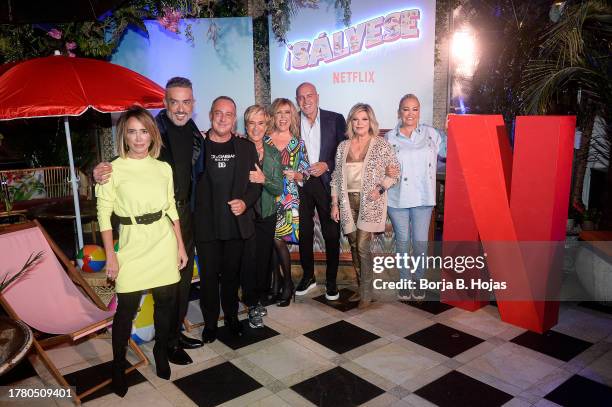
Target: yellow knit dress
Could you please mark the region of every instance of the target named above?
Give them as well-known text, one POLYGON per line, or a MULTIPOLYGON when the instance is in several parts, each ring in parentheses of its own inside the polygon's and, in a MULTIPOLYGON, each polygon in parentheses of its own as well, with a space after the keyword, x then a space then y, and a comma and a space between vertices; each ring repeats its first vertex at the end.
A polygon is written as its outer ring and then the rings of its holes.
POLYGON ((98 220, 100 231, 111 230, 110 218, 112 213, 122 217, 138 216, 163 211, 163 215, 160 220, 148 225, 138 224, 126 225, 120 225, 119 248, 117 255, 119 270, 114 289, 119 293, 127 293, 172 284, 179 281, 178 259, 178 246, 170 219, 177 220, 178 214, 175 206, 173 180, 171 167, 166 163, 148 156, 142 159, 118 158, 112 162, 113 171, 110 180, 105 184, 96 186, 98 220))

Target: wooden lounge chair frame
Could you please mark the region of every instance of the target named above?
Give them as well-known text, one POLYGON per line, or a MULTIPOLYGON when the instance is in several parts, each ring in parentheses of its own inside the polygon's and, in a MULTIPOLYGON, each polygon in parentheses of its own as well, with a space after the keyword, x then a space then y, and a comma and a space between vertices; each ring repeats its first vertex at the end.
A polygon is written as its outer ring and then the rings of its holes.
MULTIPOLYGON (((40 357, 42 362, 61 387, 68 388, 70 386, 45 350, 64 343, 72 343, 76 340, 85 340, 95 336, 96 332, 106 328, 114 317, 109 317, 97 323, 90 325, 70 334, 58 335, 38 340, 36 331, 34 330, 33 348, 40 357), (83 332, 94 332, 83 337, 83 332)), ((74 284, 102 310, 108 310, 104 304, 66 256, 37 220, 30 222, 0 227, 0 234, 8 233, 36 227, 40 229, 56 256, 64 267, 65 271, 74 284)), ((130 338, 129 346, 137 356, 138 362, 126 369, 126 373, 130 373, 140 367, 145 366, 149 363, 145 355, 135 342, 130 338)), ((72 393, 76 405, 81 405, 81 399, 110 384, 112 379, 108 378, 80 394, 72 393)), ((0 304, 12 319, 21 320, 19 316, 0 293, 0 304)))

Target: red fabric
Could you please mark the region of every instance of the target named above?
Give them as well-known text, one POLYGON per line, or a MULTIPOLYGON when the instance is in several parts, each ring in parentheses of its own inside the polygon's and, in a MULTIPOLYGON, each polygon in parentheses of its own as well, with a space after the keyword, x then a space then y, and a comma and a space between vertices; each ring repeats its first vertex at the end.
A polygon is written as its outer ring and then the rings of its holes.
POLYGON ((63 56, 52 56, 28 60, 17 64, 4 72, 0 77, 0 120, 53 116, 80 116, 90 107, 105 113, 124 111, 134 103, 148 109, 163 108, 164 89, 154 82, 143 76, 124 67, 103 61, 84 58, 74 58, 63 56))

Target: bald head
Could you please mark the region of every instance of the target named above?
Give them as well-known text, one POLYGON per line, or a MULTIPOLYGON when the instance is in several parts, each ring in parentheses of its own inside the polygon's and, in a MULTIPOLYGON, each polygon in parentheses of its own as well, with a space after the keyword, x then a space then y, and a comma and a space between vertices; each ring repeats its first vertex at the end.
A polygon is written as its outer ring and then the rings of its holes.
POLYGON ((299 106, 302 113, 313 123, 316 118, 319 107, 319 96, 317 92, 316 88, 313 84, 308 82, 304 82, 296 88, 296 101, 299 106))

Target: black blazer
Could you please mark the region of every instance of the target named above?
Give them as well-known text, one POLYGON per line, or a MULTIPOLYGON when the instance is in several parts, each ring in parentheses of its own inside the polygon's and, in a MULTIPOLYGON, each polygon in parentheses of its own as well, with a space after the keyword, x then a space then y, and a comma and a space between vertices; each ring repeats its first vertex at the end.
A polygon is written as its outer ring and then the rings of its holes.
MULTIPOLYGON (((236 218, 242 239, 249 239, 255 232, 254 221, 255 215, 253 207, 261 195, 262 189, 261 184, 249 182, 249 172, 255 169, 255 165, 258 161, 258 156, 254 144, 248 140, 233 136, 232 140, 236 157, 236 165, 234 171, 234 182, 232 188, 231 199, 240 199, 244 201, 247 207, 244 213, 236 218)), ((200 156, 196 165, 197 173, 197 184, 195 190, 195 207, 194 220, 196 241, 202 241, 215 240, 214 223, 210 221, 213 214, 212 189, 208 177, 204 175, 205 159, 205 148, 202 148, 200 156)))
POLYGON ((329 170, 321 175, 320 177, 328 193, 331 193, 330 183, 331 179, 331 174, 335 168, 335 157, 338 145, 346 139, 346 122, 344 118, 341 114, 334 112, 321 109, 320 110, 321 144, 320 146, 319 161, 326 162, 329 170))
MULTIPOLYGON (((175 167, 175 161, 169 140, 168 131, 168 123, 170 120, 167 116, 166 109, 162 109, 155 118, 156 123, 160 132, 162 141, 162 145, 158 159, 168 163, 173 170, 173 175, 176 176, 174 169, 175 167)), ((203 141, 201 134, 194 121, 191 119, 185 124, 191 128, 193 135, 192 173, 191 184, 190 201, 191 209, 194 210, 193 199, 195 188, 195 173, 194 169, 201 153, 203 141)), ((176 194, 177 183, 175 180, 174 185, 176 194)))

